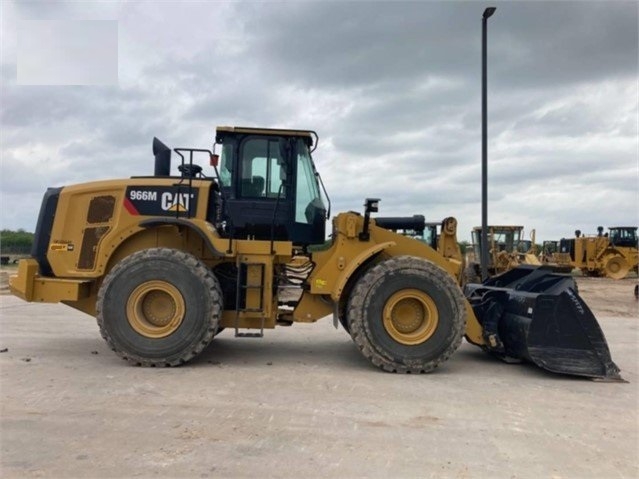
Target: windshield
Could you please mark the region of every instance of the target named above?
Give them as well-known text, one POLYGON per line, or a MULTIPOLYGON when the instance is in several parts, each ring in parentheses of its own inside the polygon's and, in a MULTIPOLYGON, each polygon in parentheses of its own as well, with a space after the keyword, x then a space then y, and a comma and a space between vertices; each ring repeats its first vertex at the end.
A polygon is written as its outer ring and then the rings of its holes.
POLYGON ((221 185, 225 187, 231 187, 231 179, 233 167, 233 148, 234 144, 225 142, 222 147, 220 162, 220 168, 219 172, 221 185))
POLYGON ((625 239, 634 240, 637 238, 636 234, 636 230, 633 228, 611 228, 611 235, 618 237, 620 239, 625 239))
POLYGON ((633 227, 628 228, 610 228, 610 240, 613 245, 622 246, 632 246, 636 245, 637 241, 637 229, 633 227))
POLYGON ((320 195, 318 181, 315 174, 315 171, 307 144, 302 140, 298 138, 297 145, 297 180, 295 221, 299 223, 305 223, 309 224, 313 222, 313 213, 315 209, 324 207, 320 195))
POLYGON ((532 241, 530 240, 520 240, 518 244, 517 242, 516 249, 516 250, 521 253, 526 253, 532 249, 532 241))
POLYGON ((520 241, 520 231, 516 230, 515 231, 509 230, 493 230, 493 239, 496 247, 498 251, 505 251, 510 252, 514 251, 515 247, 520 241))

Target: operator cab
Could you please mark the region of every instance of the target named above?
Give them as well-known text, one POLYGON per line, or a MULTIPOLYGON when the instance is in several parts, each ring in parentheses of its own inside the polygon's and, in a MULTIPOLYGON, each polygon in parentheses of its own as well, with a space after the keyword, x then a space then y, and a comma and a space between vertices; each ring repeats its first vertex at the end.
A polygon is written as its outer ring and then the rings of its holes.
MULTIPOLYGON (((488 226, 487 236, 488 244, 488 249, 491 254, 489 258, 489 265, 492 260, 492 255, 496 254, 502 251, 509 253, 516 252, 518 246, 521 241, 523 226, 488 226)), ((471 233, 475 258, 481 258, 481 253, 482 227, 474 227, 471 233)))
POLYGON ((278 240, 290 241, 298 245, 322 244, 325 239, 325 225, 327 217, 327 209, 320 194, 318 176, 311 155, 318 136, 312 131, 266 129, 235 127, 217 127, 215 142, 222 146, 219 167, 219 178, 224 206, 222 215, 223 235, 237 239, 278 240))
POLYGON ((626 247, 637 247, 638 240, 637 235, 637 227, 623 226, 617 226, 615 227, 609 227, 609 236, 611 244, 615 246, 626 247))

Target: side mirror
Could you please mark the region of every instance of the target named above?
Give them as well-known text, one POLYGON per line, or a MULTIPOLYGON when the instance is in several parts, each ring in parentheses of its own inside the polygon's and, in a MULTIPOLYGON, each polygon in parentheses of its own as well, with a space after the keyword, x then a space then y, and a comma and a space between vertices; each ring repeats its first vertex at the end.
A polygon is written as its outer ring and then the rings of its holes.
POLYGON ((217 167, 219 163, 219 155, 214 153, 210 155, 210 166, 217 167))

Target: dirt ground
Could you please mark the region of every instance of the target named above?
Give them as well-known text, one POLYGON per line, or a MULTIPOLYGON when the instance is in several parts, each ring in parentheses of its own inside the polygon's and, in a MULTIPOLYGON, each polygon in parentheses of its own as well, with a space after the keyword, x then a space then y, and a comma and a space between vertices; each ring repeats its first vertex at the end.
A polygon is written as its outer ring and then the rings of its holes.
POLYGON ((433 374, 408 376, 383 373, 364 360, 344 330, 334 330, 330 320, 267 331, 264 339, 234 339, 231 331, 224 331, 199 358, 185 367, 170 369, 148 369, 129 366, 110 352, 100 336, 94 319, 63 305, 27 304, 9 295, 0 295, 0 472, 3 478, 42 477, 224 477, 535 478, 639 478, 639 356, 637 352, 639 311, 633 292, 637 279, 617 280, 578 278, 580 292, 601 323, 614 359, 628 383, 604 383, 553 375, 530 366, 504 364, 465 342, 457 353, 433 374))
POLYGON ((9 294, 8 280, 10 274, 15 274, 14 270, 13 268, 9 269, 4 268, 6 269, 0 271, 0 294, 9 294))
POLYGON ((577 278, 579 293, 584 298, 591 309, 600 315, 606 315, 624 317, 631 317, 639 320, 638 315, 637 302, 634 296, 634 287, 639 279, 635 276, 618 281, 602 278, 597 278, 581 277, 577 278))

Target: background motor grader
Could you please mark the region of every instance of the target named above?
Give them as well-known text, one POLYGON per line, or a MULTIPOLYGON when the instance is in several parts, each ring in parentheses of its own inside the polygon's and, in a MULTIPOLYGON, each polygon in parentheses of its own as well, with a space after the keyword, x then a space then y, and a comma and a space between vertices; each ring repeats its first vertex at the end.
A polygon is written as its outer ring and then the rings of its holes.
MULTIPOLYGON (((487 233, 489 257, 487 262, 488 276, 492 277, 510 270, 522 264, 535 265, 541 265, 536 253, 535 236, 535 230, 531 230, 531 240, 524 239, 524 226, 502 225, 494 225, 487 228, 487 233)), ((474 227, 471 233, 472 243, 472 248, 466 259, 466 266, 464 272, 464 282, 469 283, 481 283, 481 253, 482 227, 474 227)))
POLYGON ((11 292, 28 301, 62 302, 96 317, 102 336, 117 354, 133 364, 147 366, 177 366, 197 356, 223 328, 234 328, 236 336, 262 337, 264 329, 332 316, 335 324, 341 323, 364 356, 385 371, 408 373, 430 372, 457 349, 463 338, 501 357, 525 359, 554 372, 601 378, 620 378, 599 325, 583 300, 576 293, 571 279, 540 270, 519 270, 505 282, 515 285, 476 285, 464 295, 461 288, 462 260, 456 240, 456 221, 450 217, 443 223, 437 250, 424 242, 391 231, 415 229, 415 217, 373 219, 380 200, 366 199, 364 214, 342 213, 333 218, 330 240, 326 242, 325 226, 331 208, 311 156, 318 139, 313 131, 218 127, 213 151, 178 147, 174 151, 180 157, 179 176, 170 176, 171 149, 154 139, 155 175, 50 188, 45 193, 36 229, 32 258, 20 261, 18 274, 10 279, 11 292), (210 157, 215 174, 208 178, 192 159, 200 154, 210 157), (299 294, 292 300, 282 293, 293 289, 299 294))

